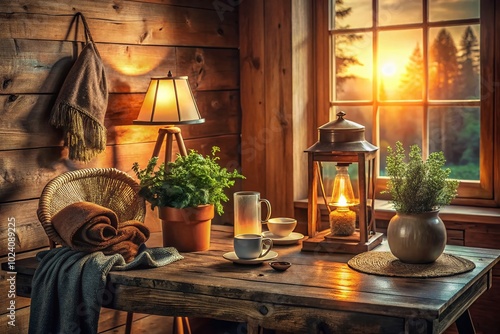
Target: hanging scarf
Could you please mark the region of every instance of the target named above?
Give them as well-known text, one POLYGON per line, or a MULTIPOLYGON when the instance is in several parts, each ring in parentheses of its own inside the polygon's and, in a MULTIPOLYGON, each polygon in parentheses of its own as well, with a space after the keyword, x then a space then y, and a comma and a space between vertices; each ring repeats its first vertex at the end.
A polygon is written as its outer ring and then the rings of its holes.
POLYGON ((94 43, 84 16, 80 13, 85 30, 86 44, 68 74, 58 95, 50 117, 50 124, 63 129, 65 142, 69 149, 69 159, 87 162, 106 149, 106 129, 104 125, 104 119, 107 107, 108 98, 107 83, 103 63, 94 43))

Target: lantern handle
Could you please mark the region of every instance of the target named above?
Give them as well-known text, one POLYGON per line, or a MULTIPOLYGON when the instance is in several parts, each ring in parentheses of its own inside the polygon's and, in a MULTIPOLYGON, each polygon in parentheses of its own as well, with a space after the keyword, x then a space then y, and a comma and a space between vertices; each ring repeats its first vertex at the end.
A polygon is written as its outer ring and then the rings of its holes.
POLYGON ((317 168, 318 177, 322 194, 324 201, 325 204, 329 213, 332 211, 329 204, 328 203, 326 196, 323 182, 322 177, 320 170, 322 170, 322 166, 320 161, 317 161, 319 168, 317 168))

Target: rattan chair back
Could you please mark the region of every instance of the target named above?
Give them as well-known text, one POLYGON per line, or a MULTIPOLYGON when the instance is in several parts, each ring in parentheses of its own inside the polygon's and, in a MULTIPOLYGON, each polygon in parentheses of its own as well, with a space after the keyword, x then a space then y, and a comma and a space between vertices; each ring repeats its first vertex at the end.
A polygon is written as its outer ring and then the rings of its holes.
POLYGON ((138 195, 139 185, 131 176, 126 173, 114 168, 88 168, 79 170, 66 172, 49 181, 42 191, 37 212, 38 218, 44 229, 50 241, 52 248, 57 243, 62 245, 66 245, 53 227, 51 219, 58 212, 65 207, 73 203, 85 201, 101 205, 114 211, 117 215, 119 223, 129 220, 136 220, 144 222, 145 214, 145 202, 143 198, 138 195))

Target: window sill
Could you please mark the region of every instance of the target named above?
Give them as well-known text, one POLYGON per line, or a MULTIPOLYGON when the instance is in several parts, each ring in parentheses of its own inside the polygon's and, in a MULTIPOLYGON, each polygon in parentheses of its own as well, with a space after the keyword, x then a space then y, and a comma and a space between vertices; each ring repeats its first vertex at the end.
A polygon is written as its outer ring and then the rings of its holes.
MULTIPOLYGON (((500 208, 480 207, 452 205, 444 207, 440 211, 440 216, 443 221, 461 222, 468 223, 496 224, 500 224, 500 208)), ((375 200, 375 216, 377 220, 390 220, 395 213, 395 211, 389 201, 385 200, 375 200)), ((307 210, 307 199, 296 200, 294 204, 295 209, 303 210, 307 210)))

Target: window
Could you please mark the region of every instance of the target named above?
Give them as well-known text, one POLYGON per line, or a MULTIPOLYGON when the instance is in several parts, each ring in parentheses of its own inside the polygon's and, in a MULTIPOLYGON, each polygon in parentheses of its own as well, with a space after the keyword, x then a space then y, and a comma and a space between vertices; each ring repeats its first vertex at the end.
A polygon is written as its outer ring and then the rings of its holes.
POLYGON ((385 161, 388 146, 394 147, 395 141, 401 141, 407 149, 413 144, 421 146, 424 157, 435 151, 443 151, 452 172, 451 177, 461 179, 458 202, 469 203, 472 198, 478 205, 478 200, 490 205, 493 198, 494 134, 493 82, 494 56, 493 44, 495 1, 485 0, 330 0, 329 8, 330 76, 330 121, 340 109, 347 113, 346 118, 366 126, 366 139, 379 147, 379 188, 384 187, 385 161))

